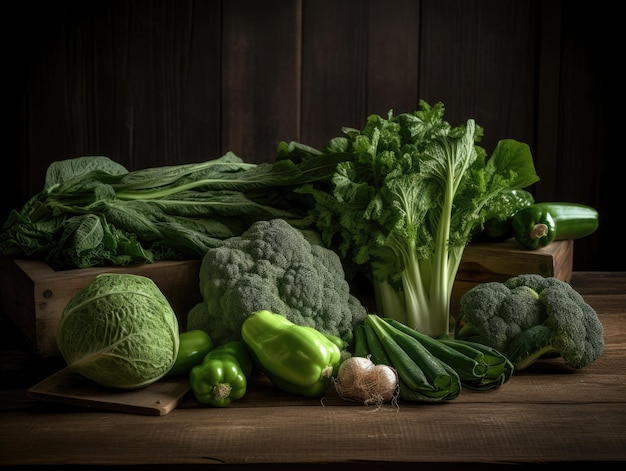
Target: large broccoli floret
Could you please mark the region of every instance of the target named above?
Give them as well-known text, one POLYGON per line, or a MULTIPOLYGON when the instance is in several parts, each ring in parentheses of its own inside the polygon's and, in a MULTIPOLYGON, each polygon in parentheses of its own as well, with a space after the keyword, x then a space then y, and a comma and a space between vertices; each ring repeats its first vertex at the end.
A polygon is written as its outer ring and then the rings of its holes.
POLYGON ((518 371, 526 368, 541 358, 561 356, 570 367, 578 369, 590 364, 600 356, 604 348, 603 327, 595 311, 574 288, 567 283, 553 277, 546 277, 536 274, 525 274, 511 278, 503 283, 495 282, 483 283, 471 289, 462 296, 458 315, 455 321, 455 338, 476 341, 495 348, 506 355, 518 371))
POLYGON ((189 311, 187 321, 187 330, 198 328, 207 331, 216 344, 241 338, 240 330, 244 320, 253 312, 265 310, 282 314, 296 324, 314 327, 323 333, 338 336, 348 344, 352 342, 353 327, 365 319, 366 309, 356 297, 351 294, 339 256, 333 251, 321 245, 321 240, 315 232, 298 230, 282 219, 255 222, 240 236, 225 239, 219 247, 209 249, 202 260, 199 278, 203 301, 189 311))

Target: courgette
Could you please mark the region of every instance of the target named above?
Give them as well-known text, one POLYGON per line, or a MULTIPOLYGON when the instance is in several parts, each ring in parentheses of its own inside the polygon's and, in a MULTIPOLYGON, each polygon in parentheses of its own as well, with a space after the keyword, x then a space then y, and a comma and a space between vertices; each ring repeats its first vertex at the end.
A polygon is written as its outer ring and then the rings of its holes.
POLYGON ((377 364, 375 357, 381 351, 381 358, 386 358, 387 364, 396 370, 400 384, 399 393, 400 399, 410 401, 430 402, 451 400, 457 397, 461 390, 461 381, 459 375, 448 365, 427 350, 420 341, 392 326, 376 314, 368 314, 365 319, 366 333, 369 348, 372 355, 372 361, 377 364), (371 333, 368 337, 367 331, 371 333))
POLYGON ((546 246, 556 240, 578 239, 588 236, 597 230, 599 222, 598 212, 595 208, 582 204, 566 202, 543 202, 533 204, 517 211, 512 220, 512 225, 516 241, 525 248, 534 249, 546 246))

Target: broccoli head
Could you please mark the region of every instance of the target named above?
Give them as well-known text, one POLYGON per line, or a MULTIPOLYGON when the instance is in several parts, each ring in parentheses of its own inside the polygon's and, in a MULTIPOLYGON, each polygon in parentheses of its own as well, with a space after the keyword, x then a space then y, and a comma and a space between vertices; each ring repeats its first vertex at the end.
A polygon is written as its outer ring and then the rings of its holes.
POLYGON ((479 342, 496 349, 507 356, 518 371, 526 368, 541 358, 560 357, 572 368, 581 368, 593 362, 601 355, 604 346, 603 327, 595 311, 574 288, 567 283, 554 277, 546 277, 536 274, 526 274, 513 277, 504 282, 487 282, 474 287, 461 296, 459 312, 455 322, 454 332, 455 338, 479 342))
POLYGON ((323 333, 339 337, 349 345, 352 341, 353 327, 365 319, 366 309, 356 297, 351 294, 339 256, 333 251, 323 246, 320 237, 316 232, 297 229, 282 219, 255 222, 240 236, 224 239, 218 247, 208 249, 202 260, 199 277, 200 290, 203 301, 190 310, 187 317, 187 330, 199 328, 208 332, 216 345, 231 340, 241 340, 241 327, 245 319, 255 311, 266 310, 283 315, 295 324, 313 327, 323 333))

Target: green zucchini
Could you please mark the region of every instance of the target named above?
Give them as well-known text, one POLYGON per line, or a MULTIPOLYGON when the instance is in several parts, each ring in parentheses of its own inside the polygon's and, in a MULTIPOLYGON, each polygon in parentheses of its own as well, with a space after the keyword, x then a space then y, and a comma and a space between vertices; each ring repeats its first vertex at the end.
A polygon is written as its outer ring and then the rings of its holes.
POLYGON ((382 350, 381 357, 388 357, 388 366, 392 366, 397 372, 400 386, 399 393, 400 399, 410 401, 424 401, 429 402, 451 400, 458 396, 462 386, 460 378, 456 371, 432 354, 428 350, 419 340, 397 329, 376 314, 368 314, 365 319, 366 332, 373 332, 367 339, 373 362, 378 363, 374 358, 377 352, 382 350), (371 336, 373 342, 369 341, 371 336))
POLYGON ((555 240, 579 239, 588 236, 597 230, 599 222, 598 212, 595 208, 582 204, 566 202, 544 202, 533 204, 517 211, 513 217, 512 224, 515 238, 519 244, 528 249, 535 249, 546 246, 555 240))
POLYGON ((365 325, 362 323, 355 325, 353 332, 353 349, 354 351, 353 356, 363 357, 367 358, 369 354, 369 349, 366 337, 365 330, 365 325))

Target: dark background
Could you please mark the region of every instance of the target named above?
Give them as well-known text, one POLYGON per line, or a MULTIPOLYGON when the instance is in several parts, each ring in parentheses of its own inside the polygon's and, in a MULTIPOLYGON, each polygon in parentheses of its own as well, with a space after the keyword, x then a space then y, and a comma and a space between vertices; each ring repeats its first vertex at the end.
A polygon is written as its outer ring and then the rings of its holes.
POLYGON ((605 0, 584 3, 552 0, 213 0, 23 0, 4 7, 2 35, 6 107, 2 158, 0 218, 42 189, 46 169, 52 161, 88 155, 105 155, 132 169, 209 160, 231 151, 250 162, 272 162, 278 142, 294 140, 317 147, 341 133, 342 126, 362 127, 368 115, 415 111, 419 99, 445 103, 447 120, 455 126, 472 117, 486 130, 483 145, 490 154, 499 139, 513 138, 530 144, 540 181, 531 188, 537 201, 574 201, 595 207, 601 216, 598 232, 575 242, 574 270, 626 270, 626 258, 620 244, 625 198, 623 127, 622 111, 624 79, 619 71, 624 55, 621 18, 605 0))

